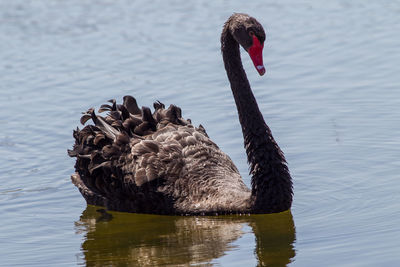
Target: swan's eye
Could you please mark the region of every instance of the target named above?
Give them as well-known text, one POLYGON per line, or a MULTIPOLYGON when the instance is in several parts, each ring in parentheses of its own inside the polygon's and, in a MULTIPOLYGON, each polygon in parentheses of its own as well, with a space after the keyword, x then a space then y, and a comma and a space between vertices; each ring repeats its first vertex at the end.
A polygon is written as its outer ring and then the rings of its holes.
POLYGON ((250 31, 249 34, 252 38, 255 34, 253 31, 250 31))

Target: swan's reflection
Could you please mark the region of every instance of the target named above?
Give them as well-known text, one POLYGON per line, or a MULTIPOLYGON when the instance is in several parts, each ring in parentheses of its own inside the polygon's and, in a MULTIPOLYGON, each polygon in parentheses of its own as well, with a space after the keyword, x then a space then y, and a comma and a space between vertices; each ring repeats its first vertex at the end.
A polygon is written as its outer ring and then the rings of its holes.
MULTIPOLYGON (((212 265, 211 261, 224 255, 226 251, 232 249, 232 243, 244 234, 242 227, 247 224, 252 228, 256 238, 256 246, 255 251, 259 266, 267 266, 272 265, 283 266, 290 263, 295 254, 293 246, 295 239, 295 226, 290 212, 268 215, 234 216, 204 217, 187 217, 147 215, 112 212, 106 212, 93 206, 89 206, 82 214, 80 220, 76 222, 76 230, 86 236, 82 245, 82 262, 88 266, 165 266, 212 265)), ((246 257, 252 258, 252 254, 246 257)))

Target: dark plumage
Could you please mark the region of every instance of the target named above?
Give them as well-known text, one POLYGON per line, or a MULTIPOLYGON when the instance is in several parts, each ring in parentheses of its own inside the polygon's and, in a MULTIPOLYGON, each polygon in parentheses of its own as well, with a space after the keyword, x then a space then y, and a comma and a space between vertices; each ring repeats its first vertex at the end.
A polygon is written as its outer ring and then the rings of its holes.
MULTIPOLYGON (((246 187, 231 159, 212 142, 201 125, 197 128, 192 125, 190 120, 183 119, 181 109, 173 105, 166 109, 163 103, 154 102, 155 112, 146 107, 139 108, 135 99, 131 96, 125 96, 121 105, 110 99, 110 104, 102 105, 98 112, 108 112, 107 117, 98 116, 92 108, 84 113, 81 119, 82 125, 91 119, 94 124, 74 131, 75 144, 69 155, 77 158, 75 166, 76 173, 72 175, 72 181, 78 188, 88 204, 104 206, 111 210, 144 213, 169 214, 220 214, 243 213, 268 213, 284 211, 290 208, 292 201, 292 182, 283 153, 275 141, 259 110, 242 65, 240 57, 239 44, 248 51, 258 43, 264 44, 265 36, 263 28, 255 19, 244 14, 233 14, 225 24, 221 37, 221 46, 225 67, 237 107, 252 177, 251 190, 246 187)), ((265 72, 264 67, 256 65, 261 75, 265 72)), ((256 61, 250 53, 255 65, 256 61)))

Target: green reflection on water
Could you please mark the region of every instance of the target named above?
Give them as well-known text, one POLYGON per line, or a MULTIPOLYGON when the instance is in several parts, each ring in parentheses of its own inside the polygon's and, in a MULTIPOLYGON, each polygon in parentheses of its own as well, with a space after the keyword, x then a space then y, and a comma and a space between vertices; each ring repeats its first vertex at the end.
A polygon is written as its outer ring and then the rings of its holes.
MULTIPOLYGON (((228 251, 232 249, 232 243, 244 234, 242 230, 243 225, 249 225, 252 229, 256 239, 256 246, 254 251, 258 260, 259 266, 283 266, 291 262, 295 255, 293 244, 295 240, 295 228, 291 212, 267 215, 198 217, 168 216, 151 215, 98 211, 99 207, 89 206, 83 212, 79 221, 75 222, 77 233, 84 233, 84 240, 82 244, 82 262, 88 266, 165 266, 212 265, 211 261, 222 256, 228 251)), ((243 255, 243 257, 253 257, 253 255, 243 255)))

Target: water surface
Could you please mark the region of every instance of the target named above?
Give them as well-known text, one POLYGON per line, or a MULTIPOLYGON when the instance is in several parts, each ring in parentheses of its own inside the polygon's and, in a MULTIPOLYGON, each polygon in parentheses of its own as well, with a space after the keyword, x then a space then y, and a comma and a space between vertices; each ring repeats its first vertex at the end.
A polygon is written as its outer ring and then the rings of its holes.
POLYGON ((0 257, 2 266, 102 266, 167 265, 234 266, 277 265, 312 266, 396 266, 400 258, 400 183, 398 178, 400 133, 400 78, 398 74, 400 58, 400 1, 354 1, 246 1, 86 1, 2 0, 0 4, 0 72, 1 127, 0 134, 0 257), (90 107, 98 107, 110 98, 121 100, 124 95, 133 94, 141 105, 151 106, 155 100, 182 107, 184 117, 204 126, 210 136, 234 161, 248 186, 250 181, 239 123, 219 51, 219 36, 223 22, 234 12, 246 12, 257 18, 266 28, 267 40, 263 54, 268 74, 260 78, 244 52, 243 61, 261 110, 277 141, 286 155, 294 181, 295 198, 291 212, 280 214, 237 217, 172 217, 98 212, 99 207, 87 207, 83 199, 70 182, 74 162, 65 152, 73 144, 72 129, 79 126, 80 113, 90 107))

